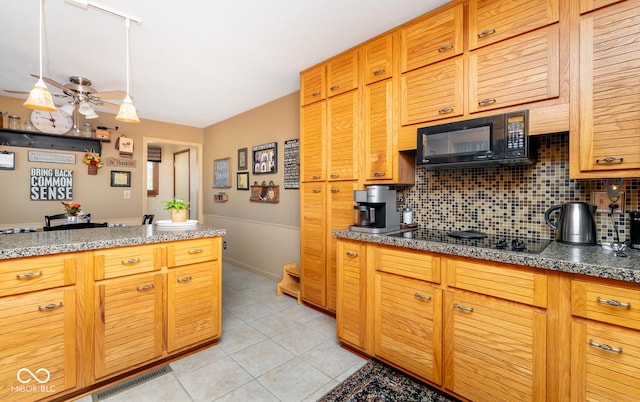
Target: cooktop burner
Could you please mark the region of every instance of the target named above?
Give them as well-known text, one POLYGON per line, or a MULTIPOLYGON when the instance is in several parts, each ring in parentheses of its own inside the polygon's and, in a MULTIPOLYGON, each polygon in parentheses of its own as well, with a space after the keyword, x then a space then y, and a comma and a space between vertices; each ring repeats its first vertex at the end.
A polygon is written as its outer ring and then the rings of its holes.
POLYGON ((552 240, 528 238, 513 236, 487 234, 472 230, 468 231, 456 232, 432 229, 417 229, 418 230, 392 234, 389 236, 408 238, 453 244, 457 244, 492 249, 500 249, 527 253, 532 254, 538 254, 544 250, 552 240), (470 236, 464 235, 471 232, 470 236))

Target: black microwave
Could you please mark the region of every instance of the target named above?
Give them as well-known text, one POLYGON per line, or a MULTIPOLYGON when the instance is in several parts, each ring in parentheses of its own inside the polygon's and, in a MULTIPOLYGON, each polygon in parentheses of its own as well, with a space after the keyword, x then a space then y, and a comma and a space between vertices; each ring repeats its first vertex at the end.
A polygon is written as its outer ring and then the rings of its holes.
POLYGON ((528 129, 528 110, 514 112, 420 128, 417 131, 417 164, 426 167, 436 169, 449 169, 482 166, 517 165, 530 164, 535 163, 535 156, 529 140, 528 129))

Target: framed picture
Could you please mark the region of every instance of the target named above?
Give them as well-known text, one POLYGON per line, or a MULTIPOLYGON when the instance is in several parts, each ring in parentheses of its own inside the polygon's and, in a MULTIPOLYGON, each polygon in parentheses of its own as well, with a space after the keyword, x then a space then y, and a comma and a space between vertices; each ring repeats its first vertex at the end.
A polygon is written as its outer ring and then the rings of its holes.
POLYGON ((11 170, 15 169, 15 154, 16 153, 12 152, 2 151, 4 152, 0 152, 0 169, 5 170, 11 170))
POLYGON ((265 144, 253 147, 253 174, 262 174, 277 173, 277 145, 276 141, 271 143, 265 144))
POLYGON ((230 162, 231 158, 220 159, 214 160, 214 188, 231 188, 230 171, 230 162))
POLYGON ((249 190, 249 172, 238 172, 237 175, 237 190, 249 190))
POLYGON ((243 149, 238 149, 238 170, 247 170, 248 168, 247 160, 248 154, 248 149, 246 148, 241 148, 243 149))
POLYGON ((111 171, 111 179, 110 181, 111 187, 131 187, 131 172, 127 171, 111 171))

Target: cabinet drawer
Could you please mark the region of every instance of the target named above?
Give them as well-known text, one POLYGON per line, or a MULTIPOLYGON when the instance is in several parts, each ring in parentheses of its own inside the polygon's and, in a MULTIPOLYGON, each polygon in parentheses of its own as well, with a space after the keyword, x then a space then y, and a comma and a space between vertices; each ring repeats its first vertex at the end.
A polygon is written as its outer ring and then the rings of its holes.
POLYGON ((106 249, 95 252, 94 259, 95 279, 98 280, 111 278, 153 271, 161 269, 164 245, 143 245, 110 249, 106 249))
POLYGON ((173 267, 191 264, 201 262, 217 260, 219 257, 220 237, 212 238, 189 240, 173 242, 167 245, 167 267, 173 267))
POLYGON ((7 260, 0 262, 0 297, 10 295, 70 285, 75 283, 75 272, 78 258, 82 258, 77 254, 58 254, 58 255, 7 260))
POLYGON ((376 247, 373 251, 374 261, 374 268, 378 271, 391 273, 417 279, 436 283, 440 283, 440 258, 424 252, 412 251, 389 247, 376 247))
POLYGON ((517 302, 545 308, 547 307, 547 276, 534 270, 494 262, 490 263, 477 262, 477 260, 455 259, 447 259, 445 263, 446 269, 447 285, 453 287, 517 302))
POLYGON ((571 287, 571 298, 572 314, 578 316, 590 319, 623 326, 640 330, 640 293, 637 286, 634 288, 607 284, 590 282, 581 280, 572 280, 571 287))

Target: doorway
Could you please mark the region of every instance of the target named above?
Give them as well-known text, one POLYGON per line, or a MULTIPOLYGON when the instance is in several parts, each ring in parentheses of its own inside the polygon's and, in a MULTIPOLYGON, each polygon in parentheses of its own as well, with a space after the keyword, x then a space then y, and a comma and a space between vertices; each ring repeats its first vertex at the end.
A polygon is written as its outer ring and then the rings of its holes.
MULTIPOLYGON (((190 150, 189 148, 173 153, 173 176, 174 198, 181 199, 191 204, 190 183, 190 150)), ((191 220, 191 213, 190 209, 188 215, 191 220)))

